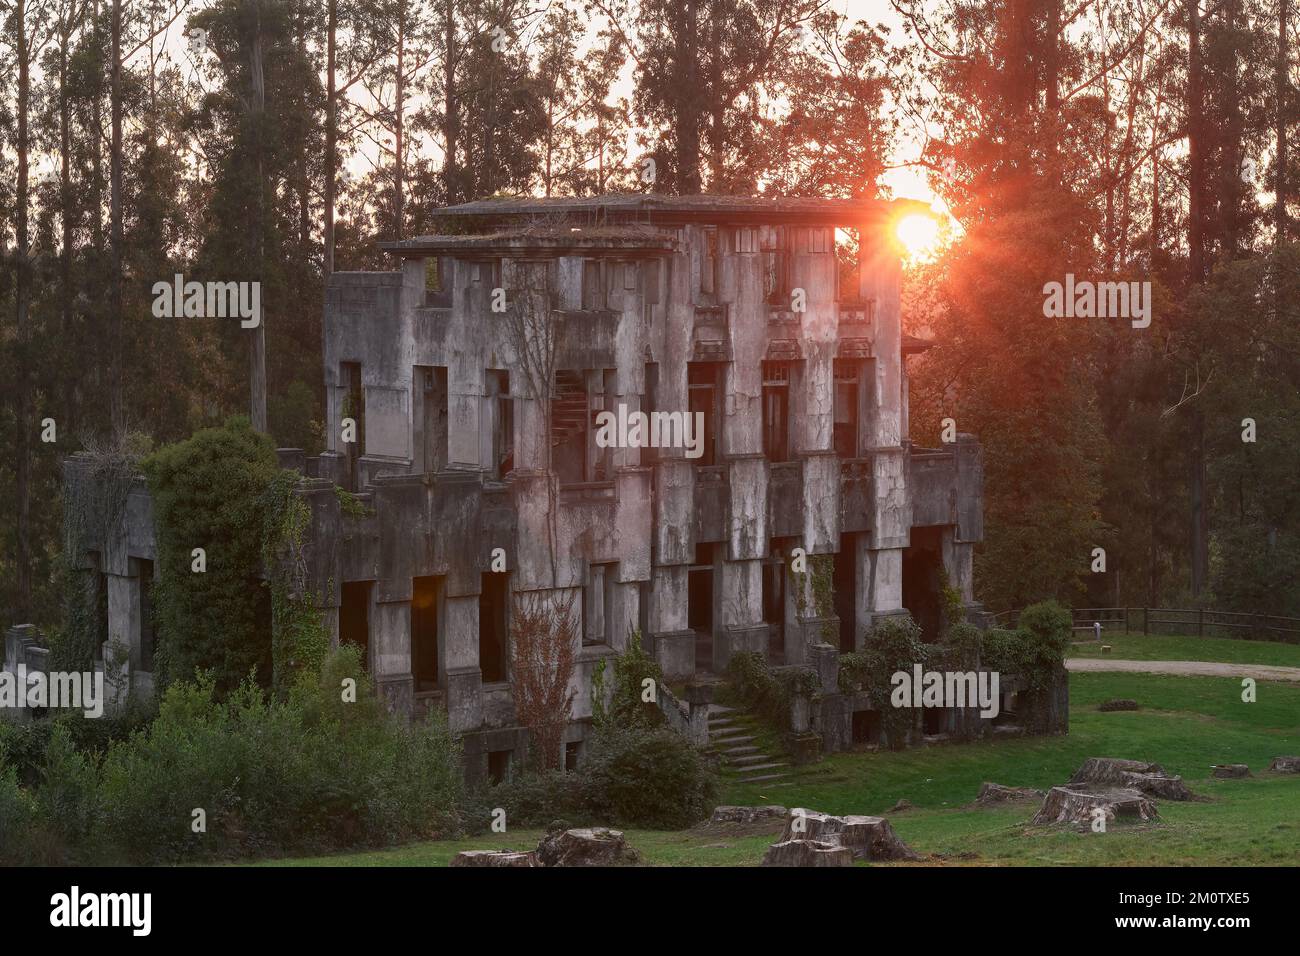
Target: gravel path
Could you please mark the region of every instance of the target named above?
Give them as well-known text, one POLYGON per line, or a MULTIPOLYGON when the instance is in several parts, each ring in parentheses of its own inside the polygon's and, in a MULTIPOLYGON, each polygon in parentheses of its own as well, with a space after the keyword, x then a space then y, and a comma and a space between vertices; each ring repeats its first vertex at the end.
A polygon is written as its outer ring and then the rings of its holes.
POLYGON ((1260 680, 1300 682, 1300 667, 1229 663, 1186 661, 1144 661, 1104 658, 1070 658, 1066 660, 1067 670, 1078 672, 1122 672, 1163 674, 1189 676, 1248 677, 1260 680))

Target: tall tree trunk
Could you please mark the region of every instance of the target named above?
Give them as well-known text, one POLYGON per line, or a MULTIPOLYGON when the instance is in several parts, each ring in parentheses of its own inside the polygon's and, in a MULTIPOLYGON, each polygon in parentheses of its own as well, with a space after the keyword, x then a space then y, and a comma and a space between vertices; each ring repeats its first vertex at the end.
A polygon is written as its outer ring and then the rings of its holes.
POLYGON ((1289 102, 1288 59, 1288 38, 1289 0, 1278 0, 1278 30, 1275 84, 1276 108, 1276 161, 1274 214, 1275 242, 1279 249, 1285 244, 1287 237, 1287 213, 1288 187, 1286 174, 1287 156, 1287 109, 1289 102))
POLYGON ((113 0, 111 8, 110 93, 110 291, 108 335, 111 360, 110 407, 113 428, 116 433, 125 428, 126 418, 122 348, 123 328, 123 242, 122 176, 123 154, 122 131, 123 120, 122 61, 122 40, 123 20, 121 0, 113 0))
MULTIPOLYGON (((254 242, 254 259, 259 283, 264 275, 265 234, 267 229, 266 210, 266 188, 264 174, 265 85, 263 63, 263 35, 261 17, 261 2, 255 2, 255 24, 250 53, 251 108, 253 124, 257 191, 257 218, 254 242)), ((267 419, 266 340, 265 298, 261 297, 262 311, 250 342, 250 365, 251 421, 254 429, 264 433, 268 431, 267 419)))
POLYGON ((404 234, 404 126, 403 117, 405 106, 405 88, 404 84, 406 24, 407 9, 404 1, 399 14, 397 44, 397 56, 395 94, 395 118, 394 129, 395 137, 394 168, 394 226, 395 240, 400 241, 404 234))
POLYGON ((456 9, 455 0, 445 0, 444 67, 444 108, 443 131, 445 152, 443 170, 446 205, 454 205, 461 202, 457 154, 459 147, 459 108, 456 78, 456 9))
POLYGON ((327 0, 326 46, 327 50, 327 80, 323 217, 323 271, 326 281, 334 270, 335 221, 337 157, 337 92, 336 88, 337 52, 337 0, 327 0))
POLYGON ((28 117, 30 105, 29 57, 32 46, 27 35, 26 0, 15 0, 13 11, 17 65, 17 136, 15 146, 17 152, 16 233, 16 280, 15 291, 16 311, 18 402, 16 421, 16 460, 15 467, 17 560, 16 573, 18 622, 29 623, 32 607, 32 556, 30 518, 32 384, 29 353, 30 247, 28 210, 29 202, 29 142, 28 117))
MULTIPOLYGON (((1188 99, 1189 213, 1188 236, 1189 260, 1189 279, 1194 285, 1205 278, 1205 231, 1204 227, 1205 171, 1202 116, 1203 108, 1203 65, 1200 50, 1200 21, 1199 0, 1188 0, 1188 99)), ((1191 589, 1194 597, 1199 597, 1204 591, 1208 577, 1208 525, 1205 480, 1204 421, 1200 408, 1193 410, 1191 426, 1192 440, 1189 483, 1191 519, 1191 589)))
POLYGON ((676 172, 677 193, 685 195, 699 193, 701 189, 700 164, 700 114, 698 49, 696 35, 698 25, 697 0, 686 0, 677 6, 677 19, 674 37, 676 72, 679 79, 677 87, 676 172))

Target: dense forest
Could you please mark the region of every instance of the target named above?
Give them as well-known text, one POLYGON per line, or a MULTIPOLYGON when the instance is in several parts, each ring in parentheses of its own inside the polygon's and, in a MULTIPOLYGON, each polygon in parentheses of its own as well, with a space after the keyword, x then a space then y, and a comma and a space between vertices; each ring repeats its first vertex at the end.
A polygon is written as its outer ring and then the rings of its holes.
POLYGON ((60 460, 77 449, 125 440, 160 446, 248 408, 249 375, 266 374, 268 405, 252 417, 280 445, 320 450, 322 291, 331 271, 388 268, 377 243, 428 232, 429 209, 491 195, 577 195, 624 190, 836 197, 888 196, 891 173, 920 170, 949 224, 941 251, 908 264, 905 323, 935 347, 911 363, 911 440, 935 446, 945 418, 984 443, 986 540, 977 559, 977 595, 996 611, 1051 597, 1077 604, 1171 604, 1300 616, 1300 253, 1296 228, 1298 15, 1287 0, 549 0, 0 0, 0 599, 6 621, 58 625, 61 569, 60 460), (255 336, 224 320, 154 318, 152 285, 175 276, 260 282, 263 323, 255 336), (1153 320, 1146 329, 1118 319, 1045 317, 1044 287, 1067 278, 1150 283, 1153 320))

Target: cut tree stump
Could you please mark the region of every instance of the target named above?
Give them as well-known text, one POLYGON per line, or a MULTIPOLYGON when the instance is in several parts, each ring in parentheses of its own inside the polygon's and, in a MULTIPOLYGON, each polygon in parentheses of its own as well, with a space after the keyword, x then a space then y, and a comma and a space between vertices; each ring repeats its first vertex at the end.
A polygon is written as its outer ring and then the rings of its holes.
POLYGON ((533 851, 489 850, 470 850, 458 852, 449 865, 453 867, 541 867, 533 851))
POLYGON ((853 815, 840 817, 801 808, 791 810, 781 837, 781 842, 804 840, 839 844, 849 849, 854 858, 874 861, 917 860, 921 858, 898 838, 889 821, 882 817, 853 815))
POLYGON ((766 867, 836 867, 851 866, 854 858, 852 853, 848 848, 834 843, 810 840, 790 840, 772 844, 764 855, 762 865, 766 867))
POLYGON ((1045 795, 1044 791, 1023 787, 1010 787, 990 782, 983 782, 975 802, 979 806, 997 805, 1009 802, 1033 799, 1042 800, 1045 795))
POLYGON ((1158 819, 1158 813, 1155 802, 1133 788, 1106 788, 1084 789, 1065 786, 1052 788, 1048 793, 1041 808, 1030 823, 1036 825, 1071 823, 1091 825, 1096 817, 1095 810, 1100 807, 1108 822, 1121 818, 1145 821, 1158 819))
POLYGON ((1212 775, 1217 778, 1245 778, 1251 776, 1248 765, 1244 764, 1229 764, 1227 765, 1214 765, 1212 768, 1212 775))
POLYGON ((1149 796, 1178 801, 1190 800, 1193 796, 1179 776, 1167 774, 1162 766, 1154 763, 1114 758, 1094 758, 1086 758, 1084 763, 1067 782, 1066 787, 1135 789, 1149 796))
POLYGON ((578 828, 548 833, 540 842, 536 854, 541 865, 549 867, 594 867, 635 865, 640 863, 640 855, 626 843, 622 831, 598 827, 594 828, 578 828))
POLYGON ((1300 756, 1278 756, 1273 759, 1268 768, 1270 772, 1294 774, 1300 773, 1300 756))

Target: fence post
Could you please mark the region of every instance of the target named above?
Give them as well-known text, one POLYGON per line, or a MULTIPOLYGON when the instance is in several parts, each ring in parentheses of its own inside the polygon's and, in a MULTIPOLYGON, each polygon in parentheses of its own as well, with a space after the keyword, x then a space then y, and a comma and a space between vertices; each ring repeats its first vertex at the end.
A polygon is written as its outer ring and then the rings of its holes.
POLYGON ((1144 606, 1143 611, 1143 635, 1146 636, 1149 634, 1149 613, 1150 609, 1144 606))
POLYGON ((1125 634, 1129 634, 1129 608, 1125 605, 1124 612, 1124 630, 1125 634))
POLYGON ((1204 608, 1198 608, 1198 638, 1204 636, 1204 608))

